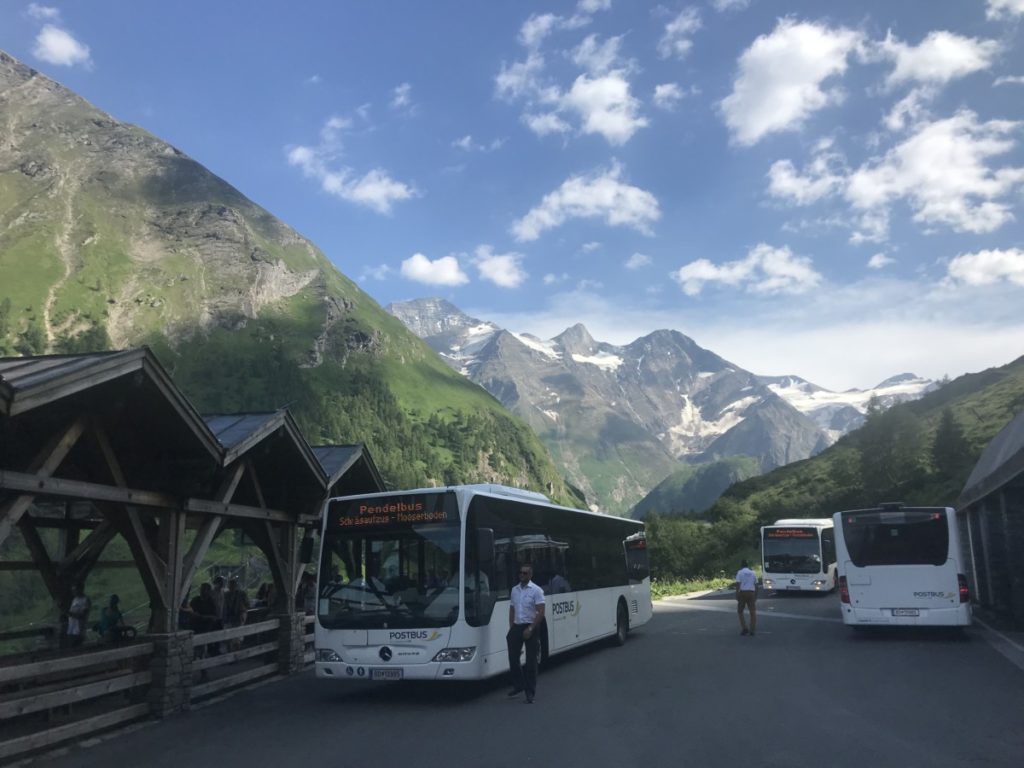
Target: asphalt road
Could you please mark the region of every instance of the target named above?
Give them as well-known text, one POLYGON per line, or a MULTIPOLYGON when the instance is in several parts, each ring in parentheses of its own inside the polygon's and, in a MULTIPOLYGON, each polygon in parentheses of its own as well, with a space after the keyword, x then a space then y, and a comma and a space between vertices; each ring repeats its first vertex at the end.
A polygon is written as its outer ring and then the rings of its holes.
POLYGON ((914 630, 857 636, 839 622, 837 596, 783 596, 762 598, 757 637, 740 637, 731 595, 723 593, 658 603, 653 621, 632 634, 622 649, 603 644, 555 658, 539 679, 536 704, 507 698, 504 679, 466 686, 400 683, 334 683, 303 675, 248 690, 191 712, 82 745, 33 763, 44 768, 287 766, 362 767, 574 766, 805 767, 1024 766, 1024 670, 996 651, 976 628, 960 635, 914 630))

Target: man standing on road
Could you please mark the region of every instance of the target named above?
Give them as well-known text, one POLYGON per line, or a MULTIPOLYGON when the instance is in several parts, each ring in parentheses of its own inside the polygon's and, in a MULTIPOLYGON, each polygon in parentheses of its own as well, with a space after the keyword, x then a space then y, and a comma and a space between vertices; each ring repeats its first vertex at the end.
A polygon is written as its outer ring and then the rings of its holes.
POLYGON ((755 635, 757 615, 756 608, 756 574, 750 569, 747 560, 741 560, 741 569, 737 572, 735 584, 739 622, 741 627, 741 635, 755 635), (745 620, 744 613, 745 606, 749 611, 750 617, 750 626, 749 631, 745 620))
POLYGON ((507 637, 508 657, 513 688, 508 695, 514 696, 526 689, 526 702, 533 703, 536 689, 537 661, 540 640, 537 631, 544 618, 545 599, 543 590, 532 582, 532 566, 525 564, 519 567, 519 583, 512 588, 509 615, 509 630, 507 637), (525 676, 520 663, 520 654, 525 643, 526 650, 526 661, 525 676))

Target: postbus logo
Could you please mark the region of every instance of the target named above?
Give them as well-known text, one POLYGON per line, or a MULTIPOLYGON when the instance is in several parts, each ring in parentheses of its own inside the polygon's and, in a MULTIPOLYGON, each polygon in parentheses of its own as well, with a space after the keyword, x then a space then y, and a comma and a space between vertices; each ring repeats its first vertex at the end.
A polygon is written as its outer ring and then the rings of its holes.
POLYGON ((391 631, 388 636, 389 640, 393 642, 411 641, 420 640, 429 642, 436 639, 442 635, 437 629, 430 633, 426 630, 405 630, 403 631, 391 631))
POLYGON ((552 614, 556 616, 578 616, 581 605, 576 599, 571 599, 552 603, 552 614))

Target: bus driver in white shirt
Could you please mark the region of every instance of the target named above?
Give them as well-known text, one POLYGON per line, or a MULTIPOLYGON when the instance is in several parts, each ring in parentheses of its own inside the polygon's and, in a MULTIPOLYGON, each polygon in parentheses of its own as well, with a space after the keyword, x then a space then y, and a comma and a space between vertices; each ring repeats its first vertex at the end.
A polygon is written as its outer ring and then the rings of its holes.
POLYGON ((525 690, 527 703, 534 703, 537 674, 537 661, 540 639, 537 633, 539 625, 544 621, 545 598, 543 590, 532 582, 532 566, 524 564, 519 567, 519 583, 511 589, 509 616, 509 631, 507 635, 508 658, 513 688, 508 695, 512 697, 525 690), (525 675, 520 663, 520 653, 525 643, 526 649, 526 660, 525 675))

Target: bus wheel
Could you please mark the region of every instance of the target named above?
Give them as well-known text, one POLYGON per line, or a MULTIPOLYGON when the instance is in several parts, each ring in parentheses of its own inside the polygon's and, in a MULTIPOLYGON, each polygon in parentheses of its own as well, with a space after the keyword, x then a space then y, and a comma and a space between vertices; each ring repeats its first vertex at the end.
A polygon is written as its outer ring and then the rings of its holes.
POLYGON ((624 601, 620 600, 617 607, 616 630, 614 637, 615 644, 621 646, 625 644, 629 628, 629 622, 628 613, 624 601))

